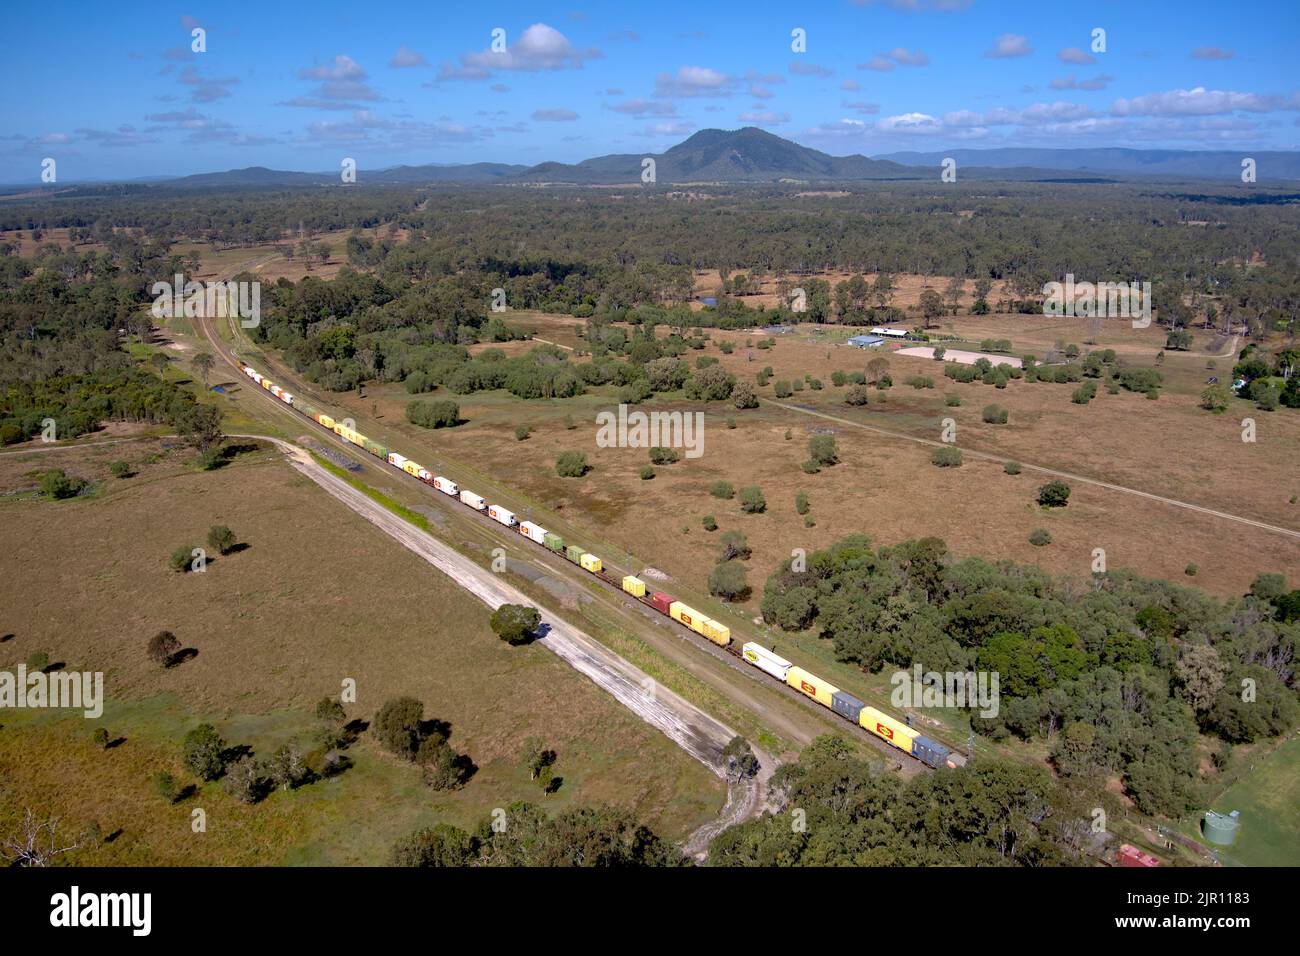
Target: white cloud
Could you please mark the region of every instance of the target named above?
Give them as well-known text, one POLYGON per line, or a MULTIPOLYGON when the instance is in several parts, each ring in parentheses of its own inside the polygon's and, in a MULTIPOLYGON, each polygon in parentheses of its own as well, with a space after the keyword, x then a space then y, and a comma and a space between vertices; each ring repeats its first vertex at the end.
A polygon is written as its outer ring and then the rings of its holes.
POLYGON ((397 50, 389 62, 389 66, 395 68, 406 68, 425 67, 429 65, 424 56, 402 44, 397 50))
POLYGON ((1294 103, 1289 107, 1283 97, 1244 92, 1209 90, 1203 87, 1149 94, 1127 99, 1118 99, 1112 104, 1111 114, 1117 116, 1200 116, 1229 113, 1237 111, 1262 112, 1295 107, 1294 103))
POLYGON ((488 50, 462 55, 461 60, 465 67, 487 71, 506 70, 533 72, 569 68, 581 68, 584 60, 600 58, 602 54, 596 49, 578 51, 561 32, 543 23, 535 23, 526 29, 515 44, 506 46, 505 51, 498 53, 488 50))
POLYGON ((681 66, 676 74, 660 73, 656 79, 655 95, 665 97, 725 96, 730 94, 735 78, 710 68, 695 66, 681 66))
POLYGON ((1234 51, 1229 49, 1225 49, 1215 46, 1202 46, 1192 51, 1191 57, 1195 59, 1215 61, 1218 60, 1228 60, 1234 57, 1234 51))
POLYGON ((576 112, 563 108, 551 108, 549 109, 538 109, 532 113, 532 119, 536 121, 561 122, 578 120, 579 116, 576 112))
POLYGON ((984 55, 989 58, 1012 58, 1024 56, 1032 53, 1026 37, 1022 35, 1007 33, 1000 36, 995 40, 994 44, 984 55))
POLYGON ((1090 65, 1095 63, 1095 58, 1091 55, 1078 47, 1069 47, 1061 49, 1058 53, 1058 59, 1063 63, 1079 65, 1090 65))
POLYGON ((858 68, 882 72, 892 71, 896 66, 909 66, 916 67, 927 66, 930 62, 927 55, 920 48, 910 51, 901 47, 897 47, 887 52, 883 52, 864 63, 858 63, 858 68))

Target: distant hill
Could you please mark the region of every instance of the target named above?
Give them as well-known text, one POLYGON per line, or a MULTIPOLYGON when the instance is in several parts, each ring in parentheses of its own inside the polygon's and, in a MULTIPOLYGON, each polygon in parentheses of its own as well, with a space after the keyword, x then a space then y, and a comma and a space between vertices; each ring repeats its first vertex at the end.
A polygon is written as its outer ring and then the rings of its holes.
POLYGON ((1300 152, 1266 151, 1248 151, 1145 150, 1118 148, 1074 149, 1026 148, 998 148, 994 149, 956 149, 928 152, 897 152, 879 155, 874 159, 894 162, 913 167, 937 167, 946 156, 955 159, 959 169, 964 166, 1004 169, 1015 167, 1033 167, 1036 171, 1049 170, 1108 174, 1114 176, 1135 177, 1190 178, 1240 180, 1243 157, 1255 158, 1257 180, 1300 180, 1300 152))
POLYGON ((656 182, 661 183, 746 182, 772 182, 786 180, 842 181, 921 178, 917 171, 896 163, 870 159, 860 155, 837 157, 789 141, 754 126, 732 131, 709 129, 700 131, 661 154, 616 154, 593 158, 577 164, 544 163, 514 177, 521 181, 587 184, 640 183, 643 160, 648 156, 656 161, 656 182))

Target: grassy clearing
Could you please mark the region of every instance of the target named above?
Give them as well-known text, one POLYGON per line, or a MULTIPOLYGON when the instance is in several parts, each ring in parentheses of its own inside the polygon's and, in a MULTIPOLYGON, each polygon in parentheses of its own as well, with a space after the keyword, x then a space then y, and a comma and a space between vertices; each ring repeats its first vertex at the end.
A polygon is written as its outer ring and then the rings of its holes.
MULTIPOLYGON (((1293 736, 1253 764, 1245 776, 1217 797, 1209 808, 1222 813, 1238 810, 1241 815, 1241 827, 1236 845, 1223 851, 1224 857, 1249 866, 1300 866, 1300 736, 1293 736)), ((1200 837, 1200 822, 1198 817, 1184 827, 1185 832, 1200 837)))
MULTIPOLYGON (((110 703, 102 722, 128 742, 104 753, 89 746, 90 722, 47 713, 15 715, 0 734, 0 828, 8 828, 26 805, 47 808, 79 828, 95 820, 106 833, 123 827, 124 837, 97 850, 94 863, 169 862, 185 844, 172 825, 186 826, 188 809, 164 807, 152 790, 151 775, 176 763, 182 734, 200 720, 213 720, 232 743, 247 743, 263 754, 302 730, 317 698, 337 693, 345 677, 357 680, 359 699, 349 716, 368 718, 389 698, 406 693, 425 701, 427 714, 450 722, 452 744, 480 767, 463 791, 439 796, 424 788, 414 767, 393 763, 364 741, 352 751, 357 765, 339 780, 272 797, 248 812, 209 786, 199 795, 210 814, 244 821, 193 859, 203 862, 381 862, 396 834, 442 819, 467 825, 516 798, 544 799, 516 767, 523 739, 537 735, 558 751, 563 787, 545 805, 604 802, 625 805, 666 834, 679 837, 715 812, 723 799, 719 780, 540 647, 509 648, 490 633, 485 607, 284 465, 276 452, 263 449, 213 473, 193 472, 185 460, 165 455, 132 478, 110 482, 99 501, 5 500, 0 513, 13 542, 0 556, 7 592, 23 596, 7 616, 0 666, 12 666, 37 649, 74 670, 103 670, 110 703), (209 525, 232 527, 248 549, 215 559, 204 573, 177 574, 166 569, 166 556, 180 544, 202 545, 209 525), (148 637, 169 629, 199 654, 171 670, 150 663, 143 650, 148 637)), ((10 490, 35 463, 0 455, 0 490, 10 490)), ((88 461, 68 468, 93 473, 88 461)))

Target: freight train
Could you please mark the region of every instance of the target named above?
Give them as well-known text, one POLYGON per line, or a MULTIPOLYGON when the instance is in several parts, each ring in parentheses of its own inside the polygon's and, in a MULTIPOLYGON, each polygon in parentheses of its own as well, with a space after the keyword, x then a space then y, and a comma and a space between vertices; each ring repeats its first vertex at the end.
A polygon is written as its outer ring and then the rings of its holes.
POLYGON ((575 564, 706 639, 888 743, 933 768, 954 768, 965 764, 965 758, 944 745, 922 735, 912 727, 868 705, 857 698, 752 641, 736 650, 728 627, 699 612, 667 593, 648 590, 645 582, 631 574, 619 578, 606 571, 601 559, 533 522, 521 520, 504 506, 488 503, 485 498, 366 437, 355 429, 350 420, 337 420, 275 384, 244 362, 238 363, 243 373, 289 407, 368 453, 575 564))

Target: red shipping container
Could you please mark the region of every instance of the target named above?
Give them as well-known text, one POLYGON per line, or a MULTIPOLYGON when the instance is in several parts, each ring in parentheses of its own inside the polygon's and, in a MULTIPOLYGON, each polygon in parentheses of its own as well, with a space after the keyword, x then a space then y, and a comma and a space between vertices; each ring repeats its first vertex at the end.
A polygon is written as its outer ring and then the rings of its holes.
POLYGON ((1158 859, 1128 844, 1122 844, 1117 853, 1117 864, 1122 867, 1158 867, 1160 864, 1158 859))
POLYGON ((670 605, 676 600, 672 596, 662 592, 653 592, 650 599, 653 606, 662 613, 668 614, 670 605))

